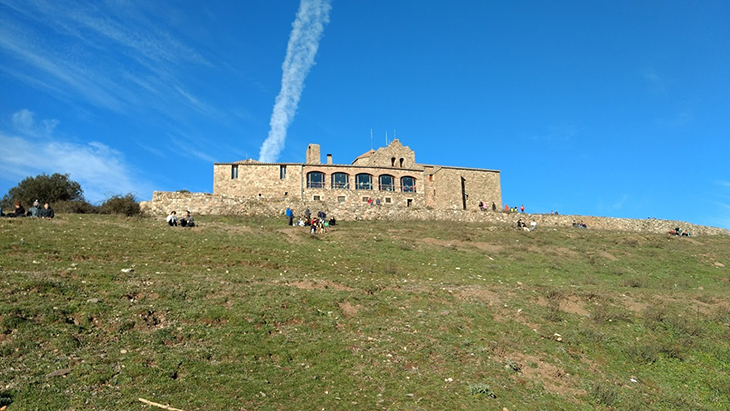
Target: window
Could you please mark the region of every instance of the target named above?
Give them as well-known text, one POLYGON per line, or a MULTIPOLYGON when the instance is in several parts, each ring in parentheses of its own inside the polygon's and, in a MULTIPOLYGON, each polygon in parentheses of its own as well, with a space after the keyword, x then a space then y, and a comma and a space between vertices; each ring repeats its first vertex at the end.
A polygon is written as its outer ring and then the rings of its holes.
POLYGON ((434 176, 432 175, 434 174, 430 174, 429 177, 429 181, 433 181, 434 176))
POLYGON ((380 176, 379 177, 379 190, 382 191, 395 191, 394 177, 390 175, 382 175, 380 176))
POLYGON ((287 174, 286 171, 286 167, 287 166, 284 165, 280 166, 280 179, 285 179, 287 174))
POLYGON ((411 207, 412 205, 413 199, 407 199, 407 207, 411 207))
POLYGON ((401 177, 400 181, 401 189, 402 192, 416 192, 415 179, 415 178, 408 176, 403 176, 405 177, 401 177))
POLYGON ((337 199, 338 202, 341 203, 345 203, 346 201, 346 197, 344 196, 338 196, 337 199))
POLYGON ((399 161, 400 165, 400 168, 403 168, 404 162, 404 158, 400 158, 399 161))
POLYGON ((355 181, 356 186, 355 188, 359 190, 373 190, 373 179, 371 174, 358 174, 355 176, 356 182, 355 181))
POLYGON ((370 198, 368 197, 362 197, 362 201, 364 202, 368 202, 370 198))
POLYGON ((391 160, 391 167, 395 167, 396 158, 394 157, 392 157, 391 160))
POLYGON ((385 197, 385 203, 392 203, 392 198, 388 197, 385 197))
POLYGON ((238 165, 232 165, 231 172, 231 179, 238 179, 238 165))
POLYGON ((349 189, 349 176, 345 173, 337 172, 339 173, 333 173, 331 179, 331 189, 349 189))
POLYGON ((321 196, 319 195, 314 195, 313 198, 314 201, 321 201, 321 196))
POLYGON ((325 188, 325 182, 324 184, 325 178, 324 173, 315 171, 307 173, 307 188, 325 188))

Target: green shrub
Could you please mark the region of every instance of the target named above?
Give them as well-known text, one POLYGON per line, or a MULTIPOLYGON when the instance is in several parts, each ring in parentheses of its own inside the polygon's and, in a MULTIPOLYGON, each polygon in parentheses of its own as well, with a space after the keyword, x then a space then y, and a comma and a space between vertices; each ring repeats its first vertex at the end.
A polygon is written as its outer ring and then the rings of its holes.
POLYGON ((114 195, 103 202, 99 209, 100 213, 105 214, 122 214, 128 216, 139 215, 141 211, 140 206, 134 195, 130 193, 125 195, 114 195))
POLYGON ((84 200, 80 200, 76 201, 60 201, 56 203, 50 203, 51 207, 54 209, 55 213, 62 213, 67 214, 71 213, 82 214, 94 214, 99 213, 98 207, 91 204, 84 200))

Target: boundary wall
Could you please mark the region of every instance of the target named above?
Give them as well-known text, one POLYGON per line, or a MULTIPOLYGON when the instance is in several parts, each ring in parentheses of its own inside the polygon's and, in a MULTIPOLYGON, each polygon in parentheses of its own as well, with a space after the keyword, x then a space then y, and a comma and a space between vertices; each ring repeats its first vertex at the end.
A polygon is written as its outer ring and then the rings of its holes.
POLYGON ((516 226, 516 222, 521 218, 528 224, 534 220, 538 227, 572 227, 573 222, 582 221, 590 229, 653 233, 664 234, 678 226, 693 236, 716 235, 730 235, 728 229, 697 225, 681 221, 653 219, 636 219, 566 215, 527 214, 471 210, 453 210, 433 209, 425 207, 412 207, 406 208, 385 204, 370 206, 366 203, 351 204, 317 201, 303 201, 296 199, 255 199, 205 193, 188 193, 155 191, 151 201, 140 202, 142 213, 151 216, 166 216, 171 210, 176 210, 179 216, 187 209, 194 215, 235 215, 252 216, 257 215, 283 217, 287 206, 293 210, 296 218, 303 218, 305 208, 309 208, 313 216, 321 210, 340 221, 373 220, 396 220, 447 221, 509 225, 516 226))

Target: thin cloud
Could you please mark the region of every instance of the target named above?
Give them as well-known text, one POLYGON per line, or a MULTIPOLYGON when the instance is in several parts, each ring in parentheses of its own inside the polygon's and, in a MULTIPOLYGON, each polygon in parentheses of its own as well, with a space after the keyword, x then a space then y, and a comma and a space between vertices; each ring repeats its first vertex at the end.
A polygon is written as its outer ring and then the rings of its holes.
POLYGON ((178 131, 177 135, 167 134, 170 139, 170 143, 176 147, 176 153, 185 157, 201 160, 207 163, 215 163, 217 160, 212 156, 203 151, 198 147, 201 141, 201 140, 191 138, 191 137, 184 133, 178 131))
POLYGON ((328 0, 301 0, 299 9, 290 34, 285 60, 282 66, 282 82, 280 92, 276 99, 270 122, 270 131, 260 150, 259 160, 263 162, 273 162, 277 160, 280 153, 284 147, 287 130, 295 115, 304 87, 304 82, 311 68, 314 64, 314 60, 325 25, 329 22, 329 14, 331 6, 328 0))
POLYGON ((48 119, 42 120, 40 124, 36 123, 34 117, 34 113, 26 109, 22 109, 12 115, 12 123, 15 129, 21 134, 33 137, 50 137, 59 123, 58 120, 53 119, 49 120, 48 119))
POLYGON ((647 83, 650 91, 657 93, 662 94, 667 92, 667 88, 666 81, 652 68, 648 68, 641 69, 641 75, 647 83))
POLYGON ((81 184, 86 199, 91 202, 98 202, 115 194, 132 193, 136 195, 153 191, 151 183, 134 178, 134 170, 126 163, 123 154, 104 144, 96 142, 80 144, 57 140, 53 132, 58 123, 53 120, 35 121, 33 113, 28 110, 21 110, 13 115, 13 123, 17 129, 12 134, 0 131, 0 178, 9 182, 15 183, 27 177, 43 173, 50 174, 56 173, 69 174, 73 180, 81 184), (42 136, 38 135, 39 130, 45 132, 42 136), (50 130, 47 124, 55 124, 50 130))
POLYGON ((122 2, 89 3, 0 0, 0 8, 5 7, 5 13, 0 13, 0 58, 5 58, 9 64, 3 64, 2 70, 28 85, 46 91, 65 101, 69 95, 81 96, 86 103, 121 113, 152 110, 178 120, 187 116, 180 108, 191 109, 208 116, 220 116, 217 110, 196 96, 178 76, 184 74, 184 68, 192 66, 214 68, 213 64, 195 50, 166 30, 159 20, 154 21, 144 15, 141 6, 122 2))

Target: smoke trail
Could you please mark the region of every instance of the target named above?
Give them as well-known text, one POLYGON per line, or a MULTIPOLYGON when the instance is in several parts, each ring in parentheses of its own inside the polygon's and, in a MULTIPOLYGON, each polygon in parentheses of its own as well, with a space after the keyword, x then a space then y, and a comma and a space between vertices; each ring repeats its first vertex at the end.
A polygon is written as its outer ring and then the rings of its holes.
POLYGON ((264 162, 275 162, 284 147, 287 129, 294 117, 304 86, 304 81, 314 63, 314 59, 317 51, 324 27, 329 21, 329 13, 331 6, 329 0, 301 0, 300 7, 293 25, 288 44, 285 60, 282 66, 282 83, 280 92, 276 99, 270 122, 270 131, 260 150, 259 161, 264 162))

